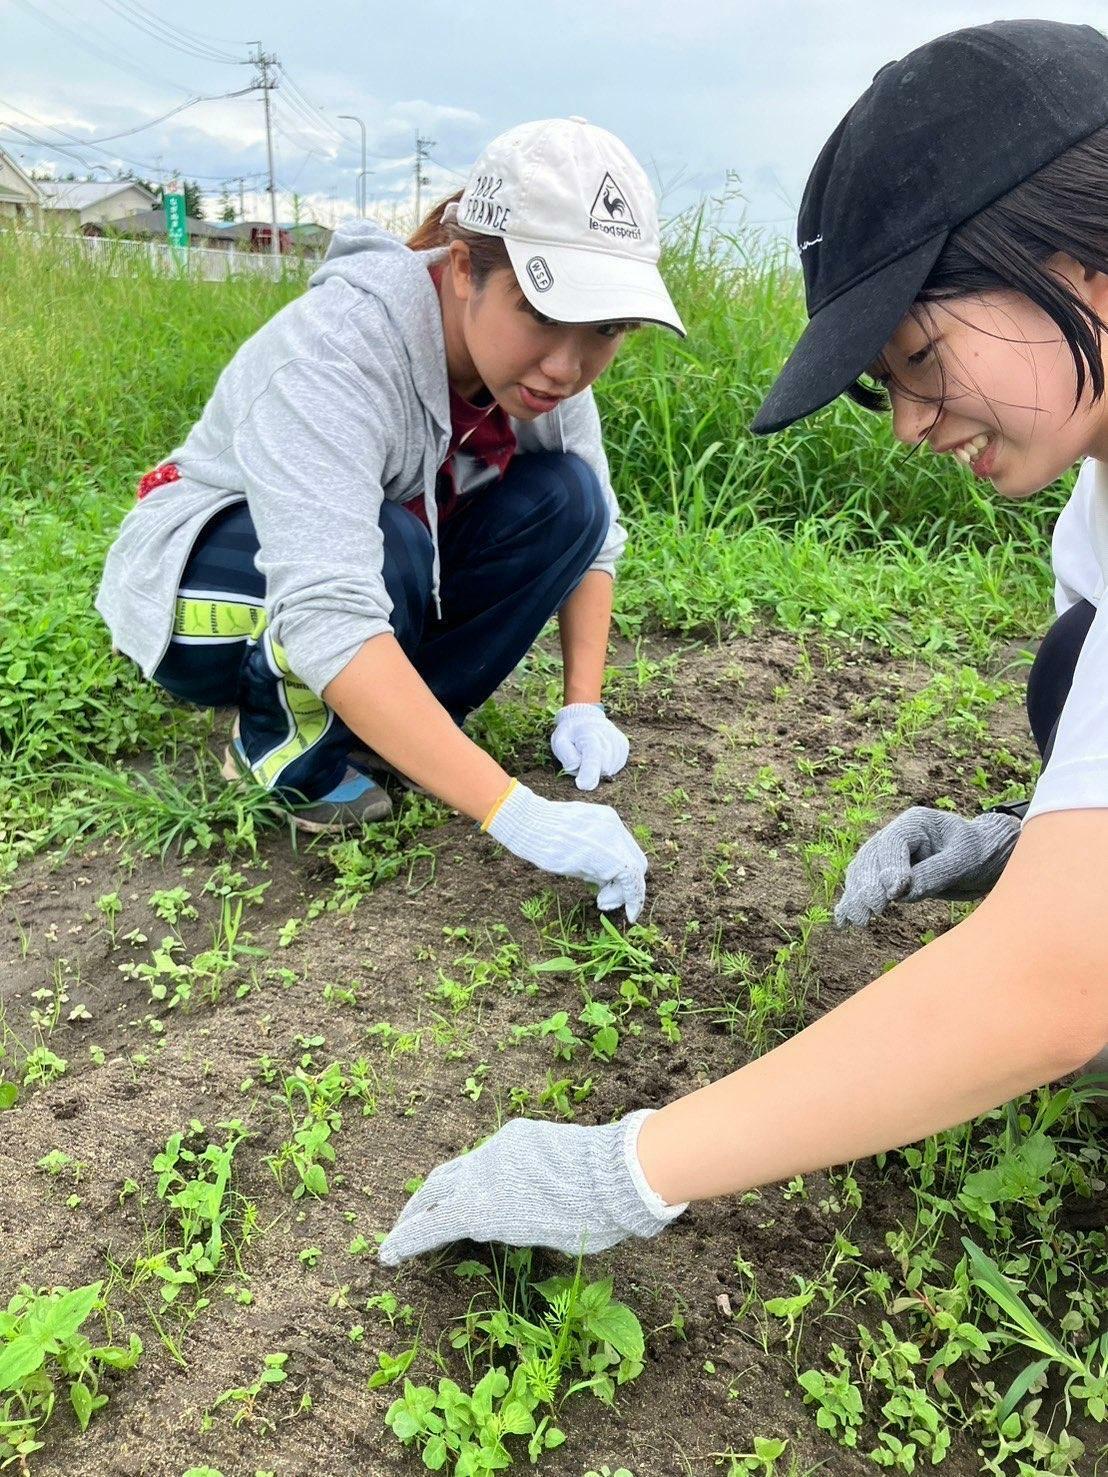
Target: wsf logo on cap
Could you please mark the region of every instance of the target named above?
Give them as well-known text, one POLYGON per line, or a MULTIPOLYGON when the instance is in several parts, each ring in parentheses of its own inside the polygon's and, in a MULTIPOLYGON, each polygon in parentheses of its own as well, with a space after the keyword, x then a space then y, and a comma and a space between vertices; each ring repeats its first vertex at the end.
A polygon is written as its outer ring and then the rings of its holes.
POLYGON ((541 293, 550 290, 554 284, 553 276, 545 259, 540 256, 534 256, 526 264, 527 273, 536 290, 541 293))

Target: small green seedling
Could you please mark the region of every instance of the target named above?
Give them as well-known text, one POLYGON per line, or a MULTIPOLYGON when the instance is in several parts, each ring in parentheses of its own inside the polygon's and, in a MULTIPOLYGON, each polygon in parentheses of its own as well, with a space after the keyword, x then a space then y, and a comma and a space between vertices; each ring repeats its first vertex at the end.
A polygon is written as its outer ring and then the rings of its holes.
POLYGON ((198 916, 196 908, 190 904, 191 893, 181 885, 175 888, 155 890, 148 899, 149 905, 161 920, 174 928, 181 919, 194 919, 198 916))
MULTIPOLYGON (((163 1152, 154 1158, 153 1167, 159 1174, 157 1194, 176 1215, 181 1243, 137 1260, 138 1271, 149 1272, 162 1281, 161 1296, 167 1304, 174 1301, 185 1287, 198 1285, 200 1278, 213 1275, 222 1264, 224 1232, 235 1205, 230 1185, 235 1151, 248 1136, 245 1126, 236 1119, 217 1125, 227 1133, 223 1143, 209 1142, 202 1148, 191 1148, 184 1132, 171 1135, 163 1152)), ((188 1140, 201 1141, 205 1132, 202 1124, 194 1120, 190 1127, 188 1140)))
POLYGON ((67 1382, 70 1402, 81 1429, 85 1430, 93 1413, 108 1401, 98 1387, 104 1368, 131 1369, 142 1355, 142 1341, 132 1333, 127 1348, 95 1344, 80 1330, 93 1312, 104 1307, 101 1281, 71 1291, 62 1287, 46 1290, 23 1285, 0 1314, 0 1468, 18 1461, 21 1471, 27 1471, 27 1458, 44 1445, 39 1436, 54 1411, 58 1381, 67 1382))
POLYGON ((105 917, 105 926, 108 932, 110 944, 110 948, 114 950, 116 946, 116 920, 124 907, 118 891, 101 895, 96 902, 96 908, 105 917))
POLYGON ((237 1426, 246 1422, 258 1422, 263 1430, 274 1430, 273 1422, 256 1411, 256 1403, 263 1390, 282 1383, 288 1378, 285 1366, 289 1356, 287 1352, 278 1352, 265 1355, 263 1368, 256 1381, 248 1386, 232 1388, 224 1391, 216 1398, 211 1407, 212 1411, 229 1401, 238 1405, 232 1416, 232 1425, 237 1426))
POLYGON ((749 1474, 755 1474, 759 1477, 776 1477, 778 1460, 785 1454, 788 1442, 782 1439, 754 1436, 754 1451, 737 1453, 732 1451, 718 1454, 717 1462, 729 1461, 726 1477, 745 1477, 749 1474))
POLYGON ((586 1390, 610 1405, 617 1386, 636 1379, 643 1369, 644 1337, 639 1321, 631 1309, 613 1298, 611 1279, 587 1283, 580 1274, 530 1284, 530 1252, 510 1252, 491 1274, 483 1263, 466 1263, 458 1269, 470 1280, 482 1281, 493 1294, 493 1304, 482 1306, 477 1298, 450 1343, 463 1352, 471 1369, 488 1357, 494 1364, 468 1392, 452 1379, 440 1378, 437 1387, 417 1386, 405 1378, 404 1394, 392 1403, 385 1419, 400 1441, 418 1446, 425 1467, 475 1475, 505 1468, 515 1457, 509 1439, 528 1437, 526 1451, 532 1464, 566 1439, 552 1420, 567 1395, 586 1390), (571 1387, 562 1395, 563 1380, 573 1375, 571 1387), (515 1282, 514 1293, 506 1288, 510 1276, 515 1282))

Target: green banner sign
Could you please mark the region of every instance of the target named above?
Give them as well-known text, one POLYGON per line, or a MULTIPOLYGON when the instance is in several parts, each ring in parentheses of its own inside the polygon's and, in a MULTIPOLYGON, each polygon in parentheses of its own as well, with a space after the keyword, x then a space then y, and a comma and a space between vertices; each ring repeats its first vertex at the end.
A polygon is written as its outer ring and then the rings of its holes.
POLYGON ((189 242, 185 196, 179 193, 167 194, 163 197, 167 236, 171 246, 186 248, 189 242))

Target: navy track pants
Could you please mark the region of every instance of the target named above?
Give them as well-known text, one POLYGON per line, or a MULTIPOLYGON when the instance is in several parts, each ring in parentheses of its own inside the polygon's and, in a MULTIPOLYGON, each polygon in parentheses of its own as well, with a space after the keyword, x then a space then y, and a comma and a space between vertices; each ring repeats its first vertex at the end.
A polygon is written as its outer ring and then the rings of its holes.
MULTIPOLYGON (((426 527, 403 506, 385 501, 381 509, 385 584, 393 604, 391 624, 398 642, 429 687, 458 724, 496 690, 582 579, 605 540, 611 515, 595 473, 577 455, 550 452, 517 455, 500 481, 464 500, 439 530, 441 620, 432 601, 432 544, 426 527)), ((218 512, 197 540, 180 580, 174 636, 154 678, 172 695, 200 706, 238 706, 242 746, 261 783, 312 801, 329 792, 343 777, 349 752, 360 742, 325 703, 296 678, 265 627, 265 583, 255 564, 258 542, 246 502, 218 512)))

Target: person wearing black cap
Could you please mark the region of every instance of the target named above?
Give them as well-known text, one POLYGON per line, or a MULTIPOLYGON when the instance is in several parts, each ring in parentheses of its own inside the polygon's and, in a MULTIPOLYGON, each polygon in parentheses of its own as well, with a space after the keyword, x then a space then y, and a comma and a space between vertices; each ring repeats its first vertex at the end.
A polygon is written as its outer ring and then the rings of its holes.
POLYGON ((1090 27, 1013 20, 952 32, 882 69, 821 151, 802 200, 798 239, 811 320, 758 414, 755 431, 778 431, 845 394, 874 409, 891 407, 897 437, 947 454, 1009 498, 1029 496, 1087 457, 1053 540, 1059 619, 1041 649, 1028 690, 1031 727, 1047 762, 1025 816, 988 814, 972 821, 916 807, 867 843, 849 869, 838 921, 866 923, 897 896, 988 897, 973 914, 760 1060, 655 1112, 642 1108, 616 1123, 593 1127, 514 1120, 472 1152, 432 1170, 381 1247, 387 1265, 463 1237, 590 1252, 665 1229, 692 1200, 733 1193, 899 1146, 964 1121, 1083 1065, 1108 1042, 1108 690, 1108 412, 1102 335, 1108 322, 1108 40, 1090 27))

